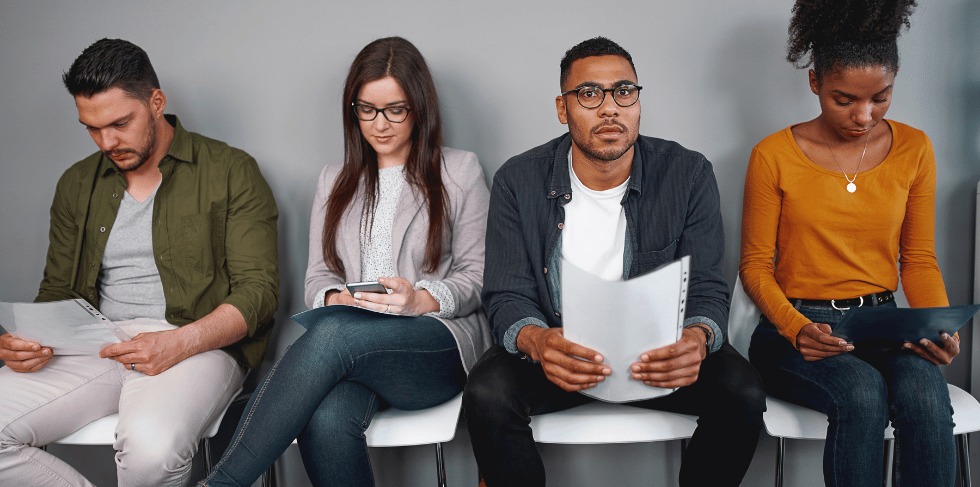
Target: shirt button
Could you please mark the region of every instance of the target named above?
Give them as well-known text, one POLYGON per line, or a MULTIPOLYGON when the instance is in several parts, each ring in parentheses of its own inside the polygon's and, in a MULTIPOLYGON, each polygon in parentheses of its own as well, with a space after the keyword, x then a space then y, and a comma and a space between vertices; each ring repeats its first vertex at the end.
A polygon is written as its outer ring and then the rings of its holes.
POLYGON ((546 267, 543 270, 544 274, 547 274, 548 270, 546 267))
POLYGON ((114 198, 118 198, 118 194, 116 193, 115 193, 111 196, 114 198))
POLYGON ((100 228, 100 232, 103 233, 104 233, 106 229, 104 226, 100 228))
POLYGON ((552 191, 551 190, 550 195, 554 196, 556 193, 556 191, 552 191))
POLYGON ((559 312, 555 312, 555 316, 558 317, 560 317, 560 313, 559 312))
POLYGON ((90 295, 87 297, 91 300, 94 300, 94 295, 90 295))
POLYGON ((571 196, 570 194, 565 194, 564 197, 567 200, 569 200, 571 196))
POLYGON ((563 223, 559 223, 558 226, 559 229, 563 229, 563 223))

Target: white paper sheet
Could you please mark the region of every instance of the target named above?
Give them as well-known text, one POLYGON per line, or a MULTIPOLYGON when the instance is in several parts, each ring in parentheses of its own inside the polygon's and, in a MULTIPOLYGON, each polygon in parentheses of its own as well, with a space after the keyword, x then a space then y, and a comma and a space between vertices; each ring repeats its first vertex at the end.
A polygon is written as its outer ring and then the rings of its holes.
POLYGON ((612 374, 593 388, 581 391, 585 395, 608 402, 622 403, 653 398, 668 394, 674 390, 649 386, 632 378, 630 368, 644 352, 674 343, 680 338, 684 320, 690 258, 686 256, 661 267, 650 273, 625 281, 612 282, 601 279, 563 260, 561 272, 562 315, 565 339, 598 351, 612 369, 612 374))
POLYGON ((84 300, 76 299, 43 303, 10 303, 0 302, 0 324, 6 331, 19 338, 36 342, 43 346, 52 348, 55 355, 97 355, 105 345, 131 340, 129 336, 84 300))

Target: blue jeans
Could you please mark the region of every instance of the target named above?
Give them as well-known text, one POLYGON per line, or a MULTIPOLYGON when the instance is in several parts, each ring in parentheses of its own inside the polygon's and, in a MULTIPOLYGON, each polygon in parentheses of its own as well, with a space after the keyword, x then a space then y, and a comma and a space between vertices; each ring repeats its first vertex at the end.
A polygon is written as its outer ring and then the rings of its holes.
POLYGON ((307 473, 313 485, 374 486, 364 433, 382 401, 399 409, 412 410, 435 406, 449 400, 461 391, 466 379, 455 340, 444 324, 431 317, 409 317, 387 316, 352 308, 339 310, 312 326, 287 349, 252 395, 230 446, 222 459, 202 485, 250 487, 297 437, 307 473))
MULTIPOLYGON (((896 486, 954 486, 956 462, 951 403, 946 382, 939 367, 896 344, 856 343, 854 351, 808 363, 795 347, 763 316, 752 338, 749 355, 763 379, 768 394, 827 414, 829 420, 823 465, 825 485, 832 486, 882 486, 883 434, 890 419, 895 428, 897 451, 896 486)), ((832 308, 803 306, 796 308, 813 322, 833 325, 842 318, 842 313, 832 308)), ((882 306, 896 306, 894 302, 882 306)))

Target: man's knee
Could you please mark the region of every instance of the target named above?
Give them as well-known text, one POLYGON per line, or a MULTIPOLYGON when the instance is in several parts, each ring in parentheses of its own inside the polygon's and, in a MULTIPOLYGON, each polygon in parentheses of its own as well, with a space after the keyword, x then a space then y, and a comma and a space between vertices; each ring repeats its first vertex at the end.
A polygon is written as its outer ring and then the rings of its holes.
POLYGON ((197 441, 186 444, 166 435, 142 434, 135 438, 127 438, 115 456, 119 485, 132 486, 156 486, 163 485, 188 474, 197 446, 197 441))
POLYGON ((703 379, 709 382, 711 390, 709 404, 715 404, 722 410, 751 422, 761 422, 763 413, 766 409, 766 395, 762 379, 755 367, 737 353, 732 351, 721 356, 721 360, 715 365, 702 370, 702 375, 699 380, 703 379))
POLYGON ((500 361, 487 361, 481 360, 473 369, 469 376, 463 392, 463 408, 468 421, 477 421, 487 424, 495 424, 508 420, 520 400, 508 375, 498 373, 496 365, 500 361))

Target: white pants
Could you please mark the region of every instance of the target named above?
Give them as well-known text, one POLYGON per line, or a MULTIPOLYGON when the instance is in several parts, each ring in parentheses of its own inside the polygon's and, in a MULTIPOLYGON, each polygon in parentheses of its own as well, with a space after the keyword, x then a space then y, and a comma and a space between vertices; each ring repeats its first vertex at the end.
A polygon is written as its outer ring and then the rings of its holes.
MULTIPOLYGON (((93 486, 90 482, 70 466, 38 447, 54 442, 72 433, 94 420, 116 412, 120 414, 114 446, 119 486, 185 486, 189 481, 191 462, 203 433, 241 389, 245 373, 231 356, 218 349, 190 357, 157 376, 148 376, 115 361, 94 356, 54 356, 42 370, 31 373, 16 373, 6 367, 0 368, 0 486, 93 486)), ((160 320, 137 319, 117 323, 132 336, 142 332, 168 330, 176 327, 160 320)))

